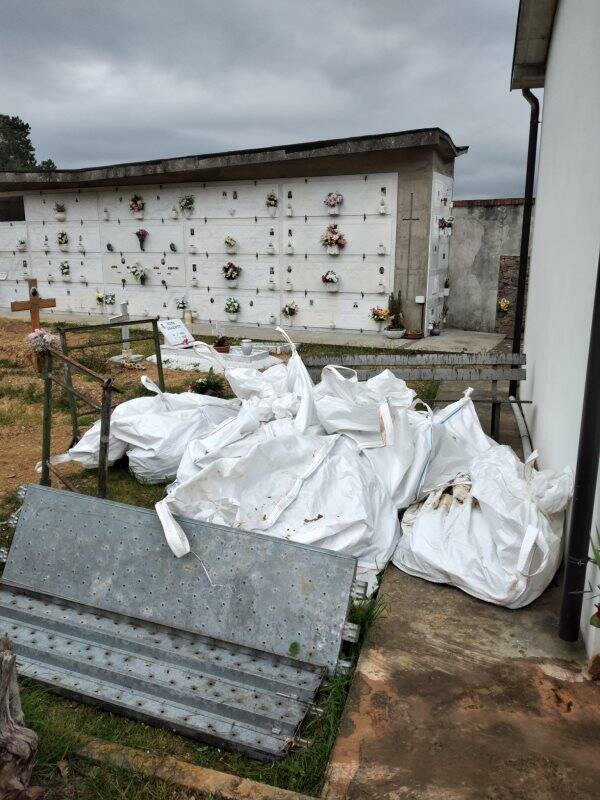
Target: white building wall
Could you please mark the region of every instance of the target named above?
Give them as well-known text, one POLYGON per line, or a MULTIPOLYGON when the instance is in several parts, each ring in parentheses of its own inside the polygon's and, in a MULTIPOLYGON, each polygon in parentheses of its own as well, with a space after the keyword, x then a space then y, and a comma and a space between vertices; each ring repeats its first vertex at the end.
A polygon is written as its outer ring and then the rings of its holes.
MULTIPOLYGON (((528 420, 542 467, 560 468, 569 463, 575 470, 594 293, 600 246, 600 50, 598 43, 600 28, 600 2, 596 0, 561 0, 555 21, 546 73, 538 180, 524 346, 527 357, 527 379, 520 396, 534 401, 528 410, 528 420)), ((582 627, 589 653, 600 650, 600 631, 587 625, 594 605, 590 597, 584 604, 582 627)), ((590 570, 589 578, 595 585, 600 583, 600 576, 590 570)))
POLYGON ((394 172, 368 175, 180 184, 65 191, 36 191, 24 193, 26 222, 0 222, 0 308, 7 310, 12 300, 25 298, 23 278, 36 277, 42 294, 57 298, 56 312, 84 315, 117 313, 118 304, 127 298, 132 314, 178 316, 177 300, 184 299, 199 321, 225 321, 225 298, 235 296, 241 304, 238 324, 279 325, 282 307, 293 299, 300 309, 292 324, 305 327, 376 331, 377 325, 368 314, 373 305, 385 305, 394 282, 398 177, 394 172), (335 221, 349 243, 337 256, 328 255, 319 240, 322 234, 335 221), (341 192, 345 198, 337 216, 330 217, 323 198, 331 191, 341 192), (223 278, 221 266, 230 260, 243 269, 235 289, 223 278), (190 218, 172 212, 180 196, 193 194, 196 204, 190 218), (333 268, 340 278, 338 293, 330 293, 321 281, 321 275, 333 268), (141 194, 145 204, 143 219, 136 219, 128 208, 132 195, 141 194), (129 270, 137 262, 147 270, 147 284, 141 287, 129 270), (276 192, 279 201, 275 217, 271 217, 265 202, 268 192, 276 192), (231 235, 239 242, 235 256, 225 252, 224 236, 231 235), (54 202, 65 202, 67 217, 63 222, 55 220, 54 202), (70 246, 62 253, 57 242, 58 231, 67 231, 70 246), (115 306, 103 306, 96 301, 96 295, 115 294, 115 306), (140 250, 135 233, 140 227, 148 231, 144 253, 140 250), (19 238, 27 239, 27 250, 19 253, 15 247, 19 238), (68 261, 71 274, 63 276, 59 265, 68 261))

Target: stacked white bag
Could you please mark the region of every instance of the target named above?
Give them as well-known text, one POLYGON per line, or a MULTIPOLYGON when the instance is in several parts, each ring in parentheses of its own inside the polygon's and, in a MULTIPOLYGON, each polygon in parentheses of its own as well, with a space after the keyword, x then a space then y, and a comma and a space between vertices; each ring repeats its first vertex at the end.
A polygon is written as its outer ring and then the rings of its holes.
MULTIPOLYGON (((223 425, 212 434, 190 442, 182 459, 176 481, 169 489, 169 496, 155 506, 174 555, 181 556, 189 552, 189 543, 173 514, 258 532, 303 543, 317 545, 358 557, 359 575, 374 588, 376 575, 388 562, 398 541, 399 525, 396 511, 383 485, 355 442, 346 436, 324 435, 315 408, 314 387, 294 344, 288 366, 273 367, 262 373, 251 369, 227 369, 226 364, 220 364, 235 393, 243 399, 239 418, 223 425), (258 408, 264 413, 253 421, 250 414, 258 408), (272 381, 276 369, 286 381, 272 381)), ((202 356, 218 359, 202 344, 202 356)))
POLYGON ((425 501, 413 505, 405 512, 402 522, 402 535, 392 562, 410 574, 436 582, 451 584, 478 598, 511 608, 518 608, 528 604, 542 593, 554 576, 562 555, 561 545, 564 509, 572 492, 573 478, 570 468, 558 473, 535 470, 532 465, 535 452, 524 465, 509 447, 494 444, 473 459, 468 474, 462 474, 430 494, 425 501))
MULTIPOLYGON (((225 400, 191 392, 175 393, 162 392, 147 376, 142 376, 141 383, 155 396, 137 398, 118 404, 111 416, 108 459, 110 465, 127 453, 130 469, 140 483, 160 483, 173 480, 188 442, 203 434, 207 434, 225 421, 237 416, 240 404, 238 400, 225 400)), ((87 468, 97 468, 100 439, 100 421, 97 421, 67 453, 52 458, 51 463, 56 464, 75 461, 87 468)))

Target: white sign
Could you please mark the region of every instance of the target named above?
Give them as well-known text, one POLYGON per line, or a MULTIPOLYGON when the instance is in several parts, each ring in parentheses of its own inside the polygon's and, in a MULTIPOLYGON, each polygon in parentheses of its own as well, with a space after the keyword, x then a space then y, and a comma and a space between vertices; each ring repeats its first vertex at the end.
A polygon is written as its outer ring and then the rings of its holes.
POLYGON ((163 334, 166 344, 170 346, 191 345, 195 342, 194 338, 181 319, 171 319, 167 320, 158 320, 158 327, 163 334))
POLYGON ((4 281, 5 280, 7 279, 8 275, 8 273, 6 272, 0 272, 0 280, 4 281))

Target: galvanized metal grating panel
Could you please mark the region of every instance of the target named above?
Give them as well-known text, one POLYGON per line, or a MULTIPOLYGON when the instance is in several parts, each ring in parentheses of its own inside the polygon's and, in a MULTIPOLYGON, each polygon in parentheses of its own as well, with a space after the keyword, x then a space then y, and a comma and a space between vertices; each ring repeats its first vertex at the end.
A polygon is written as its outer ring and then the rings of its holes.
POLYGON ((156 516, 147 510, 31 485, 26 493, 0 590, 0 630, 13 640, 20 672, 41 681, 59 692, 221 746, 241 750, 261 759, 283 757, 310 707, 324 674, 337 663, 342 637, 352 639, 357 632, 344 620, 353 591, 356 559, 226 528, 181 520, 197 557, 175 560, 165 542, 156 516))
POLYGON ((158 518, 153 511, 34 485, 28 486, 2 582, 6 584, 187 631, 284 656, 293 655, 297 660, 332 670, 337 662, 356 568, 355 558, 324 550, 222 526, 179 519, 195 554, 176 560, 166 544, 158 518))
POLYGON ((323 670, 282 663, 277 657, 253 653, 237 654, 216 644, 209 648, 189 635, 183 641, 184 654, 179 650, 178 637, 152 626, 104 617, 84 608, 63 608, 47 600, 3 589, 0 593, 0 633, 10 636, 18 659, 19 672, 48 684, 55 690, 155 724, 160 724, 190 736, 223 745, 222 735, 228 746, 250 752, 257 757, 281 757, 288 748, 310 705, 323 674, 323 670))

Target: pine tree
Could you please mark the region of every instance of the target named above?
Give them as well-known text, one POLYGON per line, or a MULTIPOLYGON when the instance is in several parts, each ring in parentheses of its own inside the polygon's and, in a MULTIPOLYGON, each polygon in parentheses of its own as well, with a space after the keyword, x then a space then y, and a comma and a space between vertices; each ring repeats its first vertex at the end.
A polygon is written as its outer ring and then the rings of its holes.
POLYGON ((37 165, 36 160, 35 150, 30 138, 31 129, 29 124, 25 122, 17 116, 11 116, 0 114, 0 170, 24 170, 40 168, 47 170, 57 169, 54 163, 50 158, 37 165))

